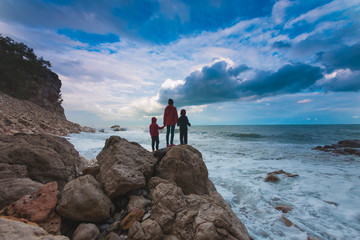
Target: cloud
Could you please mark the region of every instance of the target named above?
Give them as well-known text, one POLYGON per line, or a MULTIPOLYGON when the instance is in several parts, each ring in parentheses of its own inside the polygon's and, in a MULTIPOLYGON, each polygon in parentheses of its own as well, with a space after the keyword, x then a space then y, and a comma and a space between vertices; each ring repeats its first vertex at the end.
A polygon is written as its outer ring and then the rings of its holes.
POLYGON ((344 70, 339 70, 330 75, 326 75, 329 77, 321 80, 315 84, 314 89, 320 89, 326 92, 355 92, 360 91, 360 71, 354 71, 354 72, 348 69, 344 70))
POLYGON ((317 53, 318 59, 321 63, 325 65, 327 69, 327 72, 331 72, 338 69, 348 69, 360 71, 360 42, 357 43, 351 46, 341 46, 331 51, 317 53))
POLYGON ((305 100, 300 100, 296 102, 299 104, 301 104, 313 102, 312 101, 311 99, 303 99, 305 100))
POLYGON ((229 66, 228 62, 224 61, 218 61, 209 66, 204 66, 201 70, 197 70, 193 72, 188 76, 180 84, 169 87, 164 84, 159 92, 159 101, 165 103, 168 98, 172 98, 176 101, 178 105, 197 105, 221 102, 232 101, 242 99, 259 99, 268 96, 273 96, 281 94, 296 93, 304 90, 310 87, 318 80, 322 78, 322 76, 320 68, 301 63, 285 65, 276 72, 272 72, 256 71, 252 74, 248 74, 251 78, 247 79, 246 75, 250 69, 247 65, 229 66))
POLYGON ((287 48, 291 47, 291 43, 290 42, 282 41, 278 41, 274 42, 272 46, 275 48, 279 48, 279 49, 283 48, 287 48))

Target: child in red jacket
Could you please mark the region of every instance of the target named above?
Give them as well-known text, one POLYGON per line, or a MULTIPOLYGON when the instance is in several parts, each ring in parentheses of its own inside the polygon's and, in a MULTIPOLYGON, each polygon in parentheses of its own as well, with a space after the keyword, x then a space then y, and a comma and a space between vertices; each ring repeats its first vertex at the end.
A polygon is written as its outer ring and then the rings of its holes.
POLYGON ((156 150, 160 149, 159 148, 159 129, 163 129, 164 127, 165 126, 160 127, 158 126, 156 117, 152 117, 152 123, 149 127, 149 131, 152 139, 152 149, 154 152, 154 146, 156 142, 156 150))

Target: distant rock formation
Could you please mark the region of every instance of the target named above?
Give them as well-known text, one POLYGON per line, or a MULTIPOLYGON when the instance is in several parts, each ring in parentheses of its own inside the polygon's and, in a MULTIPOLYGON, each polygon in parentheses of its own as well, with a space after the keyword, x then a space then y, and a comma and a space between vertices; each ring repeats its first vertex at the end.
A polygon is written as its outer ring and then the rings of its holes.
POLYGON ((344 141, 340 141, 336 144, 332 144, 331 146, 327 145, 323 146, 318 146, 312 149, 315 150, 319 150, 321 151, 334 153, 342 155, 355 155, 360 156, 360 140, 342 140, 344 141))
MULTIPOLYGON (((81 165, 81 160, 71 144, 65 144, 65 139, 53 136, 17 134, 13 136, 4 136, 0 138, 0 163, 6 164, 3 171, 8 176, 7 181, 15 181, 19 179, 32 179, 30 181, 52 184, 56 181, 64 186, 61 190, 57 204, 56 211, 62 218, 55 223, 58 227, 61 221, 61 234, 66 235, 59 238, 52 239, 83 239, 83 235, 90 239, 131 239, 135 240, 152 239, 208 239, 232 239, 247 240, 251 239, 244 225, 237 217, 229 205, 216 191, 215 187, 208 178, 208 173, 200 152, 188 145, 177 146, 160 150, 161 154, 153 155, 139 145, 116 136, 112 136, 106 141, 104 149, 98 156, 98 170, 79 177, 75 177, 77 166, 81 165), (40 170, 34 177, 29 173, 40 170), (60 182, 59 175, 63 176, 60 182)), ((15 205, 21 207, 29 200, 15 200, 14 204, 9 203, 0 213, 33 220, 35 218, 18 211, 13 211, 15 205)), ((40 228, 29 227, 23 223, 15 223, 9 220, 2 220, 0 224, 0 229, 12 224, 24 226, 21 233, 29 231, 29 235, 40 228)), ((34 190, 33 186, 29 191, 33 191, 33 199, 39 198, 40 203, 42 196, 46 196, 43 190, 34 190)), ((39 224, 53 233, 58 229, 42 225, 47 220, 40 220, 39 224)), ((12 194, 10 189, 4 190, 1 183, 0 192, 6 196, 12 194)), ((49 210, 55 206, 52 200, 49 210)), ((43 189, 41 183, 38 188, 43 189)), ((17 234, 12 232, 8 234, 17 234)))

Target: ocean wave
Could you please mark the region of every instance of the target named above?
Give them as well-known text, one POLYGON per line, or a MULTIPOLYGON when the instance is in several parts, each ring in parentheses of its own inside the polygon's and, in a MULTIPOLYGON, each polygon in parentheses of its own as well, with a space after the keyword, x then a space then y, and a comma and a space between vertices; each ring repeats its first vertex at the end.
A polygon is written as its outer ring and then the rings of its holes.
POLYGON ((231 133, 227 135, 230 137, 236 138, 247 139, 254 139, 263 138, 265 137, 259 134, 253 133, 231 133))

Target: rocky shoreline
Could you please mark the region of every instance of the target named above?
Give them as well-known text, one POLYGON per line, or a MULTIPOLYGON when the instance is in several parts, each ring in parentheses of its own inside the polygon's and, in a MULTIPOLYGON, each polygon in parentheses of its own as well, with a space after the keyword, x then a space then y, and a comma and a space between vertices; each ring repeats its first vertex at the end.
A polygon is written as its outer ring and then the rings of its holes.
POLYGON ((18 133, 14 135, 0 135, 0 209, 0 239, 7 239, 46 239, 166 239, 251 239, 245 227, 232 210, 228 203, 218 193, 208 177, 208 172, 200 152, 188 145, 173 147, 159 150, 153 154, 137 144, 116 136, 110 137, 97 157, 97 161, 90 166, 86 166, 87 161, 81 157, 71 144, 65 138, 44 134, 30 134, 18 133))
POLYGON ((25 133, 29 134, 40 133, 45 133, 60 136, 65 136, 71 133, 90 132, 94 132, 95 129, 88 127, 83 127, 78 124, 68 121, 63 113, 49 110, 29 101, 15 98, 1 92, 0 93, 0 135, 12 135, 18 133, 25 133))

